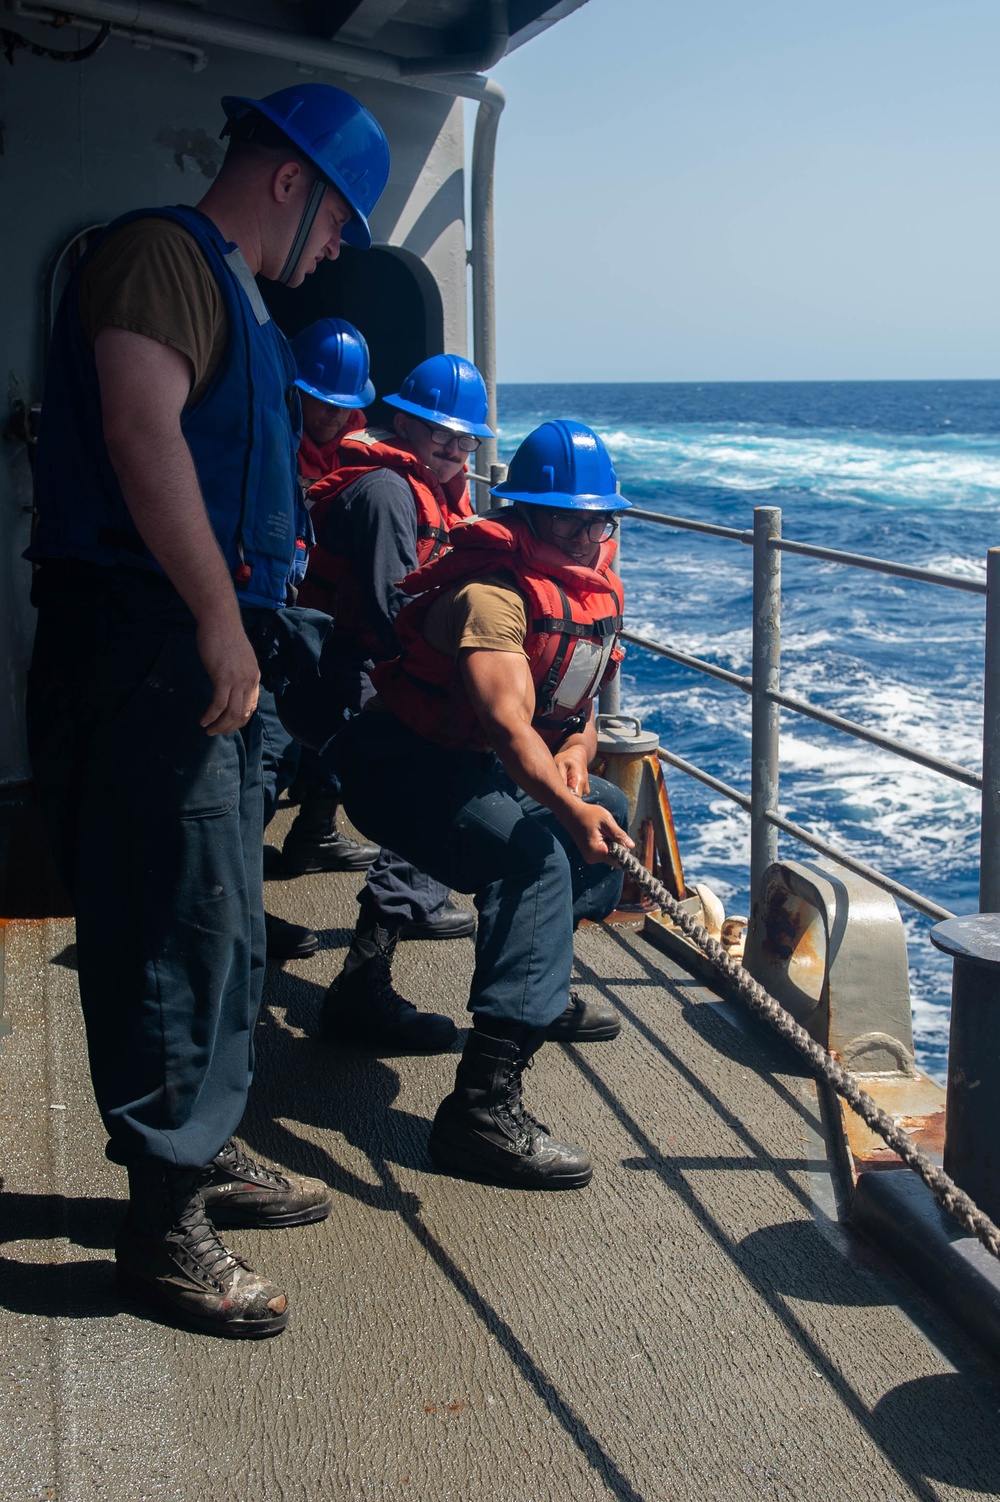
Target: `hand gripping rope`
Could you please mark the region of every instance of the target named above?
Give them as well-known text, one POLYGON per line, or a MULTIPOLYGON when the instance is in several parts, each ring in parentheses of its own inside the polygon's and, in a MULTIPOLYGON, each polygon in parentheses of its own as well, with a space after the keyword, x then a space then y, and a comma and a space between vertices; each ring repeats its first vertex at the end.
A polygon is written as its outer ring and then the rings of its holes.
POLYGON ((616 842, 610 845, 610 854, 647 897, 654 899, 669 917, 725 975, 753 1014, 769 1023, 807 1063, 814 1074, 828 1083, 848 1104, 927 1185, 938 1202, 968 1232, 976 1237, 993 1256, 1000 1259, 1000 1229, 953 1180, 920 1151, 906 1132, 862 1089, 857 1079, 813 1039, 799 1023, 675 900, 665 886, 649 873, 624 846, 616 842))

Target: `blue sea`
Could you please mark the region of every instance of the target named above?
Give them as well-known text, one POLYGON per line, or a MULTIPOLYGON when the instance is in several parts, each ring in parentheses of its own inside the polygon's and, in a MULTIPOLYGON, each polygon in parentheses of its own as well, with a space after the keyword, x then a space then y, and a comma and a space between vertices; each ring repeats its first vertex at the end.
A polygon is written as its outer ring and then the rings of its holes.
MULTIPOLYGON (((499 388, 500 451, 506 461, 527 432, 548 416, 572 417, 598 430, 613 456, 623 494, 645 509, 748 530, 756 505, 780 506, 784 536, 984 580, 986 550, 1000 541, 1000 381, 713 384, 507 385, 499 388)), ((981 771, 983 597, 783 554, 782 689, 976 771, 981 771)), ((966 787, 808 720, 782 712, 780 807, 784 815, 959 914, 977 910, 980 798, 966 787)), ((752 552, 743 544, 626 520, 621 533, 628 627, 742 674, 750 673, 752 552)), ((669 747, 742 791, 749 791, 750 705, 745 694, 630 646, 623 673, 622 703, 669 747)), ((721 895, 729 914, 748 913, 749 824, 739 807, 683 774, 666 768, 687 883, 703 879, 721 895)), ((930 920, 904 906, 918 1063, 943 1081, 948 1041, 950 962, 929 943, 930 920)), ((780 835, 781 855, 809 859, 808 849, 780 835)))

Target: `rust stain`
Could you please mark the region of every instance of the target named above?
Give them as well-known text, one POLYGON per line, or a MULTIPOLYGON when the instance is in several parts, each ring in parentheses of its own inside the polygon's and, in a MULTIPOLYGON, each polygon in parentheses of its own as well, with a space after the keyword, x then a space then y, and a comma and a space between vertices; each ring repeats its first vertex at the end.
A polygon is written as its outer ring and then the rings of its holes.
MULTIPOLYGON (((945 1093, 943 1088, 918 1069, 913 1076, 890 1075, 860 1077, 865 1090, 933 1161, 941 1162, 945 1137, 945 1093)), ((894 1170, 905 1166, 899 1157, 841 1101, 841 1118, 844 1135, 856 1175, 871 1171, 894 1170)))
POLYGON ((924 1116, 903 1117, 900 1122, 921 1149, 930 1153, 943 1153, 945 1137, 945 1111, 941 1110, 924 1116))
POLYGON ((887 1148, 875 1151, 868 1157, 855 1157, 854 1164, 857 1175, 868 1172, 899 1169, 904 1166, 901 1159, 887 1148))
POLYGON ((779 888, 770 894, 765 916, 764 950, 786 965, 794 958, 797 969, 817 970, 821 975, 825 973, 826 959, 825 947, 820 953, 809 935, 815 916, 815 909, 793 897, 789 892, 779 888))

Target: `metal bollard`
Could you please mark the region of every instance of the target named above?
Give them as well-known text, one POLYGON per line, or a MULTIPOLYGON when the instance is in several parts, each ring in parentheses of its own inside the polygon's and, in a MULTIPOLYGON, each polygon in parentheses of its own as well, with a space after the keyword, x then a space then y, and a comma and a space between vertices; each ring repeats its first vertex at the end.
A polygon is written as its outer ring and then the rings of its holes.
POLYGON ((944 1153, 943 1168, 993 1220, 1000 1218, 1000 992, 1000 913, 982 913, 940 922, 930 931, 933 944, 954 958, 944 1153))
MULTIPOLYGON (((691 895, 686 890, 668 794, 657 754, 659 743, 656 733, 644 732, 638 719, 630 716, 612 716, 601 714, 597 718, 598 750, 593 770, 619 788, 629 800, 629 832, 636 843, 635 855, 650 872, 657 876, 679 900, 691 895)), ((633 882, 627 880, 620 908, 606 921, 628 923, 655 907, 650 899, 643 896, 633 882)))

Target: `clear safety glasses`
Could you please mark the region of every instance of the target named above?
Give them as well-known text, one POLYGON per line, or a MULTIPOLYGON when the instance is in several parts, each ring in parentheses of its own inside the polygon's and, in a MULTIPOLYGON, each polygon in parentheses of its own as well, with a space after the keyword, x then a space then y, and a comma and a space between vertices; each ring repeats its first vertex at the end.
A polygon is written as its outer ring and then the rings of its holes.
POLYGON ((454 431, 431 423, 417 416, 416 420, 430 432, 434 442, 442 447, 446 447, 450 442, 455 442, 460 450, 465 453, 475 452, 481 446, 482 438, 473 435, 454 431))
POLYGON ((560 540, 574 540, 584 534, 591 543, 599 543, 609 539, 617 529, 618 524, 616 516, 608 514, 581 521, 577 520, 571 512, 548 510, 552 535, 560 540))

